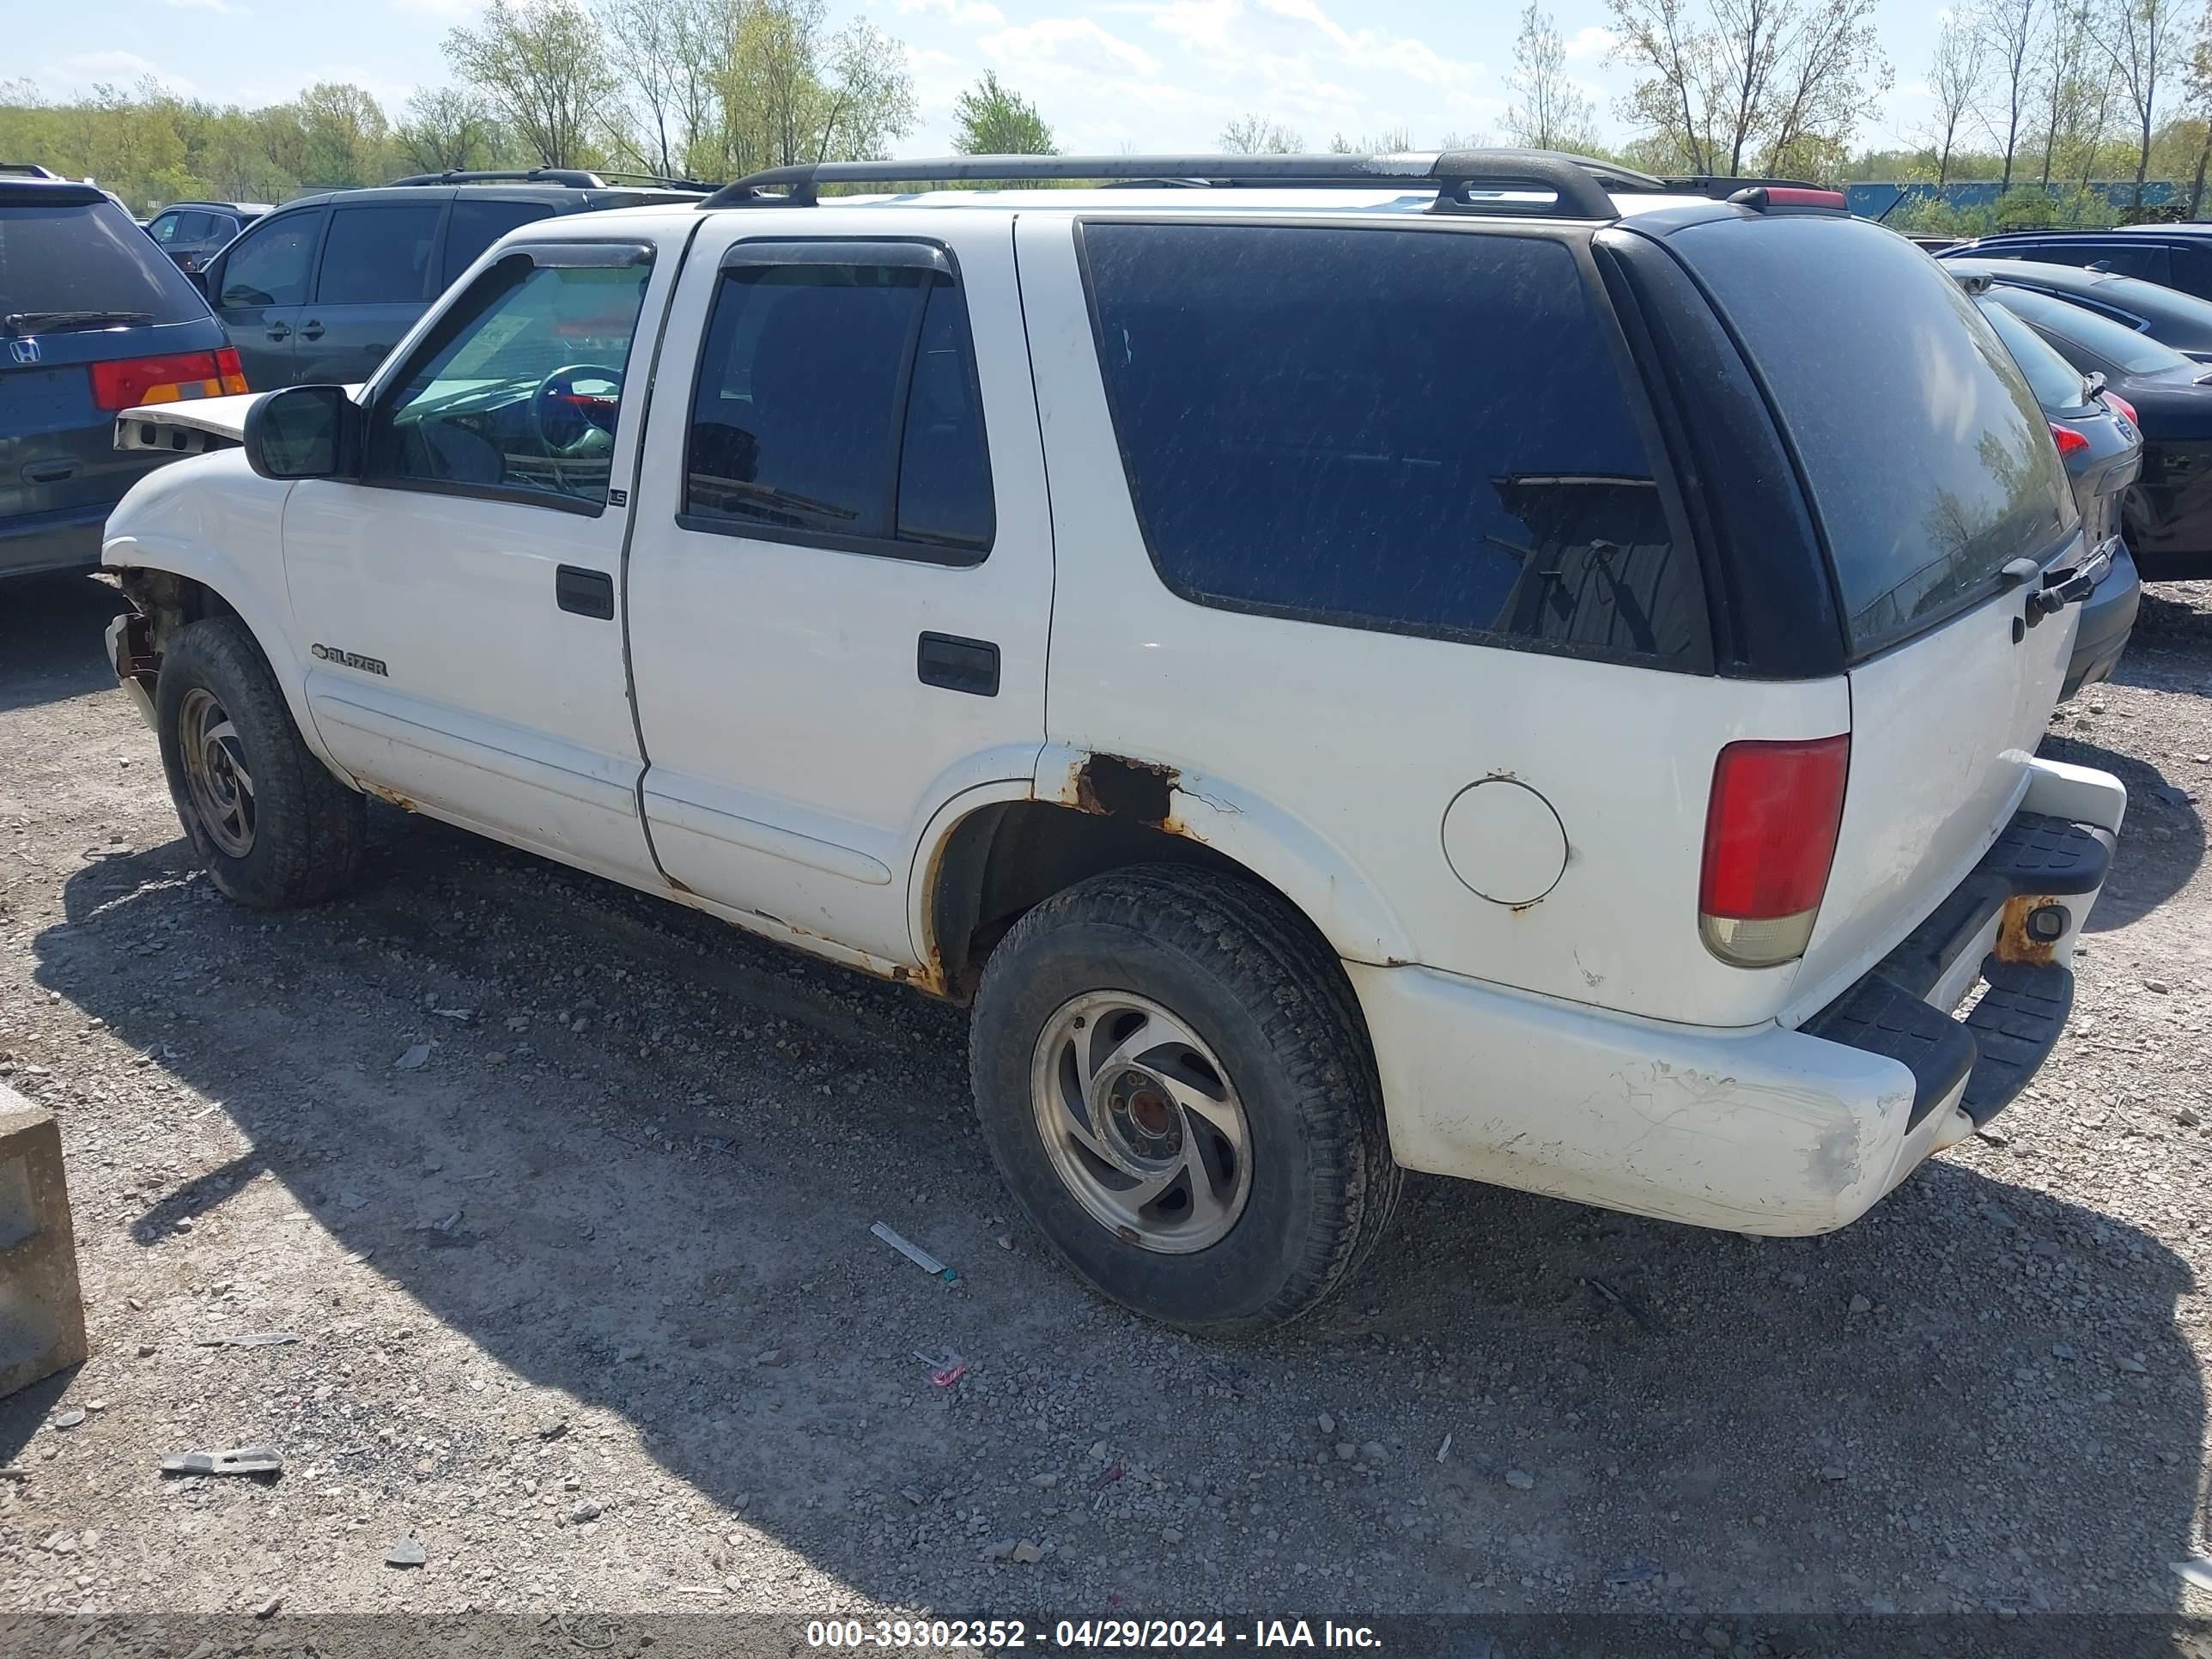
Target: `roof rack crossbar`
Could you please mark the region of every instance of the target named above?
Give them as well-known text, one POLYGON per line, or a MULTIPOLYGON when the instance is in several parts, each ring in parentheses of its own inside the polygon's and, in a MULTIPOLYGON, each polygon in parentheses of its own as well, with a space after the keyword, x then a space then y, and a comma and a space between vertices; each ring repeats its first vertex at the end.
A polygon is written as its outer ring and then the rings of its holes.
POLYGON ((1435 187, 1434 212, 1529 212, 1609 221, 1619 216, 1607 190, 1662 192, 1666 186, 1656 178, 1593 159, 1540 150, 1479 149, 1379 155, 963 155, 941 158, 808 163, 760 170, 721 188, 699 204, 702 209, 817 206, 822 187, 836 185, 902 185, 974 182, 1091 181, 1226 187, 1344 188, 1435 187), (1475 199, 1477 191, 1549 191, 1550 204, 1475 199))

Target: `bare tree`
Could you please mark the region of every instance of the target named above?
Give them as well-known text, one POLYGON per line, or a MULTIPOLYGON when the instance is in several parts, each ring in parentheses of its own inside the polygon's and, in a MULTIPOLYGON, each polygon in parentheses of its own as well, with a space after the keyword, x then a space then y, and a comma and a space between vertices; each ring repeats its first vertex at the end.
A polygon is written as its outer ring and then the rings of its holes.
POLYGON ((1889 84, 1890 70, 1872 24, 1875 0, 1608 0, 1616 38, 1612 61, 1626 63, 1641 76, 1621 112, 1643 130, 1639 148, 1647 155, 1674 158, 1697 173, 1741 174, 1752 162, 1764 170, 1833 171, 1851 134, 1889 84))
MULTIPOLYGON (((2092 0, 2053 0, 2045 15, 2039 58, 2043 102, 2043 155, 2039 182, 2047 190, 2051 182, 2060 154, 2069 151, 2099 92, 2099 82, 2109 83, 2102 52, 2094 44, 2090 28, 2092 0)), ((2101 138, 2102 116, 2097 119, 2098 137, 2101 138)))
POLYGON ((1945 15, 1941 22, 1929 76, 1929 88, 1936 103, 1932 128, 1938 156, 1938 185, 1946 184, 1960 129, 1978 108, 1984 84, 1986 42, 1977 20, 1955 12, 1945 15))
POLYGON ((2135 117, 2139 143, 2133 205, 2141 210, 2161 76, 2169 70, 2180 24, 2181 0, 2112 0, 2097 39, 2111 63, 2122 92, 2135 117))
POLYGON ((442 49, 456 73, 493 102, 518 140, 547 167, 586 166, 592 158, 621 93, 598 21, 580 0, 491 0, 477 28, 457 27, 447 33, 442 49))
POLYGON ((1522 12, 1508 85, 1514 97, 1505 114, 1506 129, 1516 144, 1547 149, 1584 150, 1595 147, 1595 108, 1567 75, 1565 44, 1541 0, 1530 0, 1522 12))
POLYGON ((1984 0, 1973 19, 1992 72, 1992 102, 1983 112, 1983 126, 2002 150, 2002 188, 2009 191, 2023 124, 2037 90, 2039 28, 2053 0, 1984 0))
POLYGON ((1247 113, 1231 121, 1224 129, 1218 141, 1224 153, 1243 155, 1298 154, 1304 149, 1304 140, 1297 132, 1258 113, 1247 113))

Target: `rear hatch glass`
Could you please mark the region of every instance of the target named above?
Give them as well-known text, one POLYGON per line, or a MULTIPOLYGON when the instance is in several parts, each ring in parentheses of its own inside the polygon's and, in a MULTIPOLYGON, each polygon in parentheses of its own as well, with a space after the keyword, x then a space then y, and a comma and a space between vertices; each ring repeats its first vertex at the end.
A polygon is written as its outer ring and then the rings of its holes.
POLYGON ((1724 220, 1686 228, 1669 240, 1720 303, 1790 434, 1827 544, 1856 658, 1883 649, 1994 593, 1997 572, 2016 557, 2047 558, 2058 551, 2075 523, 2069 490, 2036 398, 2012 358, 1951 276, 1903 238, 1848 218, 1807 217, 1724 220))
MULTIPOLYGON (((164 252, 121 209, 106 200, 27 201, 27 188, 0 194, 0 330, 10 334, 46 333, 68 325, 54 320, 51 313, 112 313, 144 325, 193 321, 210 314, 198 292, 164 252)), ((118 343, 120 356, 131 349, 118 343)))

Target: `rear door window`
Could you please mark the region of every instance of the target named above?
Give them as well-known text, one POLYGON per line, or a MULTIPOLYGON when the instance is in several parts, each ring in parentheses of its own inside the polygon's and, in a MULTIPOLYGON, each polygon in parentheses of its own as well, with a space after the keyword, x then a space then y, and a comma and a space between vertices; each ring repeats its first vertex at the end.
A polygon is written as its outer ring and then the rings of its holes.
POLYGON ((2049 556, 2075 521, 2070 494, 2036 398, 2010 355, 1951 275, 1901 238, 1860 221, 1810 216, 1722 220, 1686 228, 1668 239, 1717 298, 1762 379, 1796 450, 1828 547, 1856 654, 1863 656, 1925 628, 1994 591, 1996 574, 2013 558, 2049 556))
POLYGON ((106 199, 47 204, 25 200, 27 191, 15 191, 0 201, 0 313, 10 315, 58 311, 110 312, 143 317, 151 324, 170 324, 206 317, 208 308, 197 290, 168 257, 124 210, 106 199))
POLYGON ((444 204, 425 203, 385 206, 341 207, 334 210, 322 258, 316 300, 322 305, 378 304, 421 301, 428 297, 426 285, 444 204))
POLYGON ((448 286, 501 236, 520 225, 552 216, 550 203, 472 199, 465 195, 455 201, 451 212, 440 281, 441 288, 448 286))
POLYGON ((1193 602, 1325 623, 1693 665, 1711 648, 1695 557, 1674 521, 1621 376, 1618 343, 1567 243, 1535 236, 1416 230, 1090 222, 1082 230, 1100 361, 1140 527, 1157 568, 1170 587, 1193 602))
POLYGON ((2172 275, 2168 251, 2164 246, 2117 240, 2088 245, 2084 263, 2122 276, 2139 278, 2163 285, 2170 283, 2172 275))

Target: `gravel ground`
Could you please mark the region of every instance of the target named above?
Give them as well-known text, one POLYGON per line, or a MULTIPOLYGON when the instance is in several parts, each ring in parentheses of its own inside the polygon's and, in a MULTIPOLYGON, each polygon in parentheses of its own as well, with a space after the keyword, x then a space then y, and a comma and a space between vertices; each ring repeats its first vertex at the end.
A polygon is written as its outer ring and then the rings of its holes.
POLYGON ((0 619, 0 1076, 62 1117, 94 1355, 82 1369, 0 1404, 1 1609, 20 1612, 764 1609, 1121 1612, 1625 1610, 1681 1620, 1790 1611, 2212 1609, 2167 1565, 2197 1553, 2205 1433, 2208 1024, 2212 903, 2196 794, 2212 767, 2212 586, 2153 596, 2120 676, 2054 720, 2045 752, 2118 770, 2133 797, 2117 872, 2092 922, 2073 1029, 2033 1089, 1981 1138, 1938 1158, 1856 1226, 1825 1240, 1751 1241, 1458 1183, 1418 1180, 1383 1261, 1318 1317, 1262 1344, 1215 1346, 1142 1325, 1080 1291, 1008 1215, 971 1119, 961 1018, 909 994, 815 964, 687 912, 380 807, 359 893, 321 910, 267 918, 228 905, 189 865, 147 731, 98 659, 112 592, 78 580, 7 589, 0 619), (164 1455, 261 1442, 283 1448, 281 1480, 161 1479, 164 1455), (882 1219, 957 1267, 957 1285, 933 1280, 869 1236, 882 1219), (940 1387, 915 1351, 964 1356, 965 1375, 940 1387), (386 1564, 398 1538, 420 1542, 419 1568, 386 1564), (272 1331, 296 1343, 209 1346, 272 1331))

